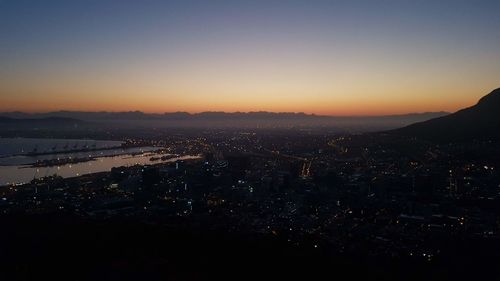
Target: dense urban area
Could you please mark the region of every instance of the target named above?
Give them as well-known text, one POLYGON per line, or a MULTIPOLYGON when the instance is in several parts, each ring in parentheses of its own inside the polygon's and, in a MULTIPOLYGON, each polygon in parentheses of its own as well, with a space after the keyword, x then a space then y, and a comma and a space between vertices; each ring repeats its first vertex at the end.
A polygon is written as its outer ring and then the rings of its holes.
POLYGON ((128 137, 124 139, 128 145, 144 145, 157 147, 178 155, 200 155, 199 159, 114 168, 110 171, 65 179, 55 176, 38 179, 26 184, 0 187, 0 211, 5 227, 13 227, 1 233, 5 272, 19 278, 24 273, 51 272, 50 268, 64 265, 69 280, 93 278, 93 274, 106 274, 112 281, 150 274, 151 279, 202 280, 211 278, 248 279, 269 277, 328 276, 372 277, 378 279, 429 277, 433 279, 474 276, 495 270, 494 262, 499 258, 500 202, 499 145, 486 141, 463 144, 434 144, 410 138, 390 136, 385 134, 339 135, 311 130, 233 130, 227 129, 152 135, 139 139, 128 137), (59 253, 60 257, 43 260, 43 252, 59 253), (99 258, 109 261, 103 271, 99 258), (27 251, 34 246, 40 251, 27 251))

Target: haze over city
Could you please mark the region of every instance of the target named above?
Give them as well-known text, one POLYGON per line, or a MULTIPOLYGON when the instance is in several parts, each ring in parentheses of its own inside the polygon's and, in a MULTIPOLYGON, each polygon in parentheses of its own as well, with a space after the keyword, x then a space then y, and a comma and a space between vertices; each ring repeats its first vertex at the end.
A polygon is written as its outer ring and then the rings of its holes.
POLYGON ((99 111, 128 111, 139 110, 150 113, 220 111, 232 112, 240 111, 302 112, 329 115, 379 115, 437 111, 453 112, 473 103, 499 84, 500 70, 499 1, 476 1, 473 6, 470 1, 156 1, 24 1, 0 1, 0 31, 2 43, 0 47, 0 111, 46 112, 60 110, 99 111))

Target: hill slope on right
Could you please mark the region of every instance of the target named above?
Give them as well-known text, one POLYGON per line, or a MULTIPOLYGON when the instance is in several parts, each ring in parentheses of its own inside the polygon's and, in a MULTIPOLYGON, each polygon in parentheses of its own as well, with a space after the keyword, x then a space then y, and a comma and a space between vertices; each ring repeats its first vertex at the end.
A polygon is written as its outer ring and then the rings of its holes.
POLYGON ((476 105, 460 110, 452 114, 422 122, 416 123, 402 128, 389 131, 390 134, 403 135, 405 136, 416 137, 420 139, 441 142, 459 142, 477 140, 500 140, 500 88, 497 88, 487 95, 481 98, 476 105))

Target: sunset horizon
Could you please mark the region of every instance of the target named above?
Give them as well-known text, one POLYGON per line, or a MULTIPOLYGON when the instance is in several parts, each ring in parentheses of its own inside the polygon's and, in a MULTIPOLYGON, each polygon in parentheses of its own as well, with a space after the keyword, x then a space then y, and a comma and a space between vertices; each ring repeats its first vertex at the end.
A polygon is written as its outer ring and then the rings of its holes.
MULTIPOLYGON (((59 107, 50 102, 52 106, 47 108, 39 107, 42 102, 22 101, 23 105, 18 107, 12 106, 0 106, 0 112, 47 113, 61 111, 73 111, 94 112, 98 111, 115 112, 133 112, 138 111, 150 114, 157 114, 181 112, 186 112, 192 114, 207 112, 220 112, 233 113, 240 112, 244 113, 255 112, 294 113, 300 113, 331 116, 374 116, 397 115, 432 112, 455 112, 459 110, 473 105, 483 96, 497 87, 493 87, 488 90, 472 94, 464 101, 430 102, 425 104, 419 105, 412 104, 410 107, 406 108, 399 104, 392 102, 388 102, 387 109, 380 108, 382 101, 366 101, 345 103, 341 105, 337 104, 336 109, 310 110, 307 106, 285 107, 279 107, 275 108, 266 106, 252 108, 244 107, 240 109, 238 104, 234 104, 230 107, 182 107, 160 109, 163 107, 157 104, 152 110, 150 107, 123 107, 115 108, 102 103, 85 106, 79 105, 71 106, 67 105, 59 107), (361 106, 366 106, 362 109, 357 109, 361 106), (34 104, 33 109, 29 106, 34 104)), ((329 106, 322 106, 323 108, 329 106)))
POLYGON ((0 107, 0 112, 6 112, 45 113, 64 111, 99 112, 142 112, 148 114, 159 114, 185 112, 191 114, 210 112, 241 113, 261 112, 284 113, 301 113, 317 115, 346 117, 367 116, 379 116, 396 115, 413 114, 433 112, 445 112, 452 113, 464 108, 472 106, 483 96, 495 88, 491 88, 490 90, 486 90, 481 93, 475 93, 469 97, 466 101, 457 102, 451 101, 443 103, 430 104, 422 105, 418 107, 403 108, 398 104, 392 104, 389 110, 384 110, 376 107, 380 106, 380 102, 370 102, 363 101, 367 104, 364 110, 351 110, 350 108, 357 108, 361 103, 351 104, 348 106, 340 106, 340 110, 312 110, 308 111, 306 107, 276 109, 263 107, 259 108, 237 109, 238 105, 234 105, 230 108, 219 107, 192 109, 183 107, 164 110, 160 109, 156 110, 146 107, 140 108, 134 107, 130 108, 126 107, 115 109, 102 104, 85 107, 78 106, 72 107, 68 106, 62 107, 51 107, 47 109, 30 108, 22 107, 0 107))
POLYGON ((495 1, 484 1, 474 6, 462 1, 424 2, 388 1, 376 4, 368 2, 318 1, 307 5, 300 1, 290 1, 283 5, 278 1, 219 1, 211 4, 200 1, 148 1, 142 4, 134 1, 121 1, 119 5, 112 1, 53 1, 42 4, 36 1, 0 1, 0 31, 3 43, 0 47, 0 111, 44 112, 61 110, 84 111, 142 111, 150 113, 172 112, 239 111, 303 112, 325 115, 385 115, 435 111, 452 112, 472 104, 483 95, 500 85, 500 39, 497 31, 500 21, 495 12, 499 6, 495 1))

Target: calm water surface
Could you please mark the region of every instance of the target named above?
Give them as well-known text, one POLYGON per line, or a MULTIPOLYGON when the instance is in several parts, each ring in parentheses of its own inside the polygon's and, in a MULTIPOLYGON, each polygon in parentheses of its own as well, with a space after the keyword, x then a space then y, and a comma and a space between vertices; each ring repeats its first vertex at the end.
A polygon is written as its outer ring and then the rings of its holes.
POLYGON ((37 146, 39 149, 43 147, 52 150, 55 144, 62 144, 62 148, 68 143, 80 143, 81 145, 97 143, 95 147, 113 147, 121 145, 121 142, 105 141, 79 140, 55 140, 53 141, 45 139, 41 140, 31 139, 0 139, 0 153, 2 153, 2 158, 0 158, 0 185, 8 185, 16 183, 25 183, 30 181, 35 178, 57 175, 64 177, 64 178, 99 172, 109 171, 114 167, 140 165, 169 162, 199 158, 199 156, 184 156, 163 161, 150 161, 151 156, 164 156, 150 152, 159 148, 155 147, 145 147, 125 149, 117 149, 80 153, 55 154, 36 156, 7 156, 21 153, 21 148, 29 149, 37 146), (93 161, 50 167, 30 167, 25 165, 40 160, 70 157, 98 157, 93 161), (137 155, 130 155, 136 153, 142 153, 137 155))

